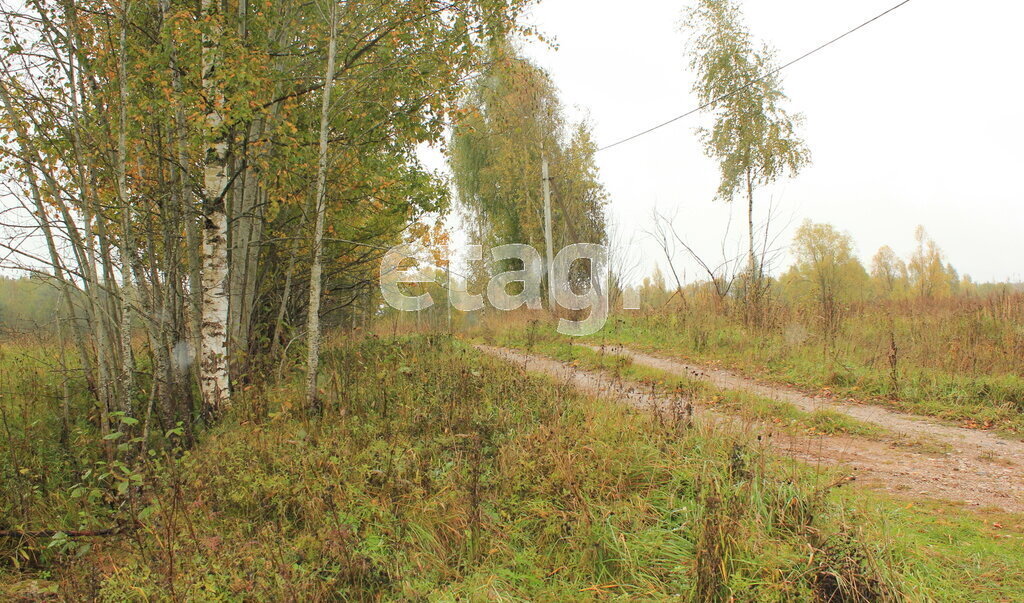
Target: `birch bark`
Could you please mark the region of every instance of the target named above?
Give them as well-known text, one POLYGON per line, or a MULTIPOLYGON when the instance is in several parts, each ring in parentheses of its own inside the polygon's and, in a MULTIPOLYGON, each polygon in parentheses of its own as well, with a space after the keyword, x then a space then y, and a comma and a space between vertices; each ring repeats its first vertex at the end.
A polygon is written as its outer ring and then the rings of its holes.
POLYGON ((315 205, 316 218, 313 245, 313 257, 310 279, 310 292, 308 316, 307 402, 307 409, 315 408, 318 400, 317 379, 321 335, 319 318, 322 283, 323 235, 326 210, 325 196, 328 156, 328 135, 330 100, 335 72, 337 25, 334 5, 332 1, 330 15, 330 38, 328 51, 327 64, 322 100, 319 139, 319 151, 315 205))
POLYGON ((228 408, 230 401, 227 348, 228 300, 226 291, 228 272, 227 220, 225 202, 229 185, 228 162, 228 139, 223 116, 224 98, 220 84, 221 32, 220 2, 216 0, 202 0, 202 12, 207 23, 203 34, 201 58, 202 66, 202 86, 206 98, 204 174, 203 189, 204 194, 201 269, 201 337, 200 382, 205 414, 214 418, 228 408))

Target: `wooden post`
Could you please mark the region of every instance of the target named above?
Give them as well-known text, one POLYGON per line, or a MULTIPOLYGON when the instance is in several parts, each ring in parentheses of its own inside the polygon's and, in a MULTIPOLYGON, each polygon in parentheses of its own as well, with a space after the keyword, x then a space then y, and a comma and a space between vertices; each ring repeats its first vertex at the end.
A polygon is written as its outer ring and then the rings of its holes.
POLYGON ((544 204, 544 229, 546 250, 545 273, 547 277, 549 311, 554 311, 555 307, 555 299, 554 284, 552 279, 553 261, 552 222, 551 214, 550 191, 550 183, 548 163, 546 155, 542 151, 542 173, 544 204))
POLYGON ((450 256, 446 256, 445 265, 446 279, 447 325, 447 331, 450 336, 452 333, 452 315, 451 288, 450 265, 450 256))

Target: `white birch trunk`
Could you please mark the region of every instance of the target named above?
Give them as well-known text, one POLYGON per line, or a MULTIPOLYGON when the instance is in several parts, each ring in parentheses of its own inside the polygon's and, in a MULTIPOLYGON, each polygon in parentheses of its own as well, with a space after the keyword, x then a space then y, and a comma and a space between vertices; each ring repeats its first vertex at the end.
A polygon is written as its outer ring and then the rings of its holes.
POLYGON ((120 335, 121 357, 121 398, 119 402, 120 410, 130 416, 134 392, 134 358, 131 345, 132 327, 132 307, 134 292, 131 270, 131 256, 134 252, 132 238, 131 205, 128 199, 126 175, 127 149, 127 108, 128 96, 126 68, 126 25, 122 19, 119 43, 118 72, 119 102, 116 165, 117 193, 122 217, 121 262, 121 275, 122 281, 120 306, 121 314, 120 335))
POLYGON ((310 293, 308 313, 307 409, 313 409, 318 400, 317 379, 321 333, 319 317, 322 282, 322 245, 326 210, 325 195, 328 158, 328 133, 330 100, 335 74, 336 43, 337 29, 334 4, 332 2, 330 14, 330 39, 328 51, 326 75, 323 90, 319 139, 319 153, 315 202, 315 228, 313 244, 313 259, 310 278, 310 293))
POLYGON ((218 0, 202 0, 202 11, 211 30, 204 33, 202 48, 202 83, 207 102, 205 125, 206 145, 204 161, 204 200, 201 269, 202 298, 200 378, 205 413, 214 418, 225 410, 230 402, 227 349, 228 300, 226 290, 228 271, 227 221, 225 202, 229 180, 227 165, 228 135, 223 130, 223 93, 217 81, 220 58, 220 38, 221 30, 218 0))

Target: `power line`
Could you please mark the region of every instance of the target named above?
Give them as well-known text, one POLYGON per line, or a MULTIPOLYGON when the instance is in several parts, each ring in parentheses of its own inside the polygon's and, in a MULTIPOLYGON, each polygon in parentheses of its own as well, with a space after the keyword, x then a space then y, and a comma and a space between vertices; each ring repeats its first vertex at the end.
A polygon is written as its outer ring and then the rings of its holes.
POLYGON ((721 95, 699 106, 673 118, 633 135, 597 149, 598 152, 603 151, 645 135, 684 118, 699 112, 735 94, 742 91, 756 83, 781 71, 831 45, 874 22, 910 2, 910 0, 904 0, 890 8, 855 27, 794 59, 774 69, 767 72, 744 85, 721 95))

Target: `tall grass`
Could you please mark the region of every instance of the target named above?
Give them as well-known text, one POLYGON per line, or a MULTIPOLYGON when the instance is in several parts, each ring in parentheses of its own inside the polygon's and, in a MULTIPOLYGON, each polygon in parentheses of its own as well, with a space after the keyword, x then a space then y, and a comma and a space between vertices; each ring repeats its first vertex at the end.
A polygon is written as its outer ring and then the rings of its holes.
MULTIPOLYGON (((39 539, 19 545, 53 550, 32 569, 0 560, 0 590, 15 594, 32 577, 69 599, 282 600, 587 600, 596 598, 714 600, 892 600, 908 594, 944 599, 1021 594, 1021 579, 957 587, 960 573, 979 569, 1022 576, 1003 542, 968 556, 924 546, 912 538, 889 538, 879 519, 899 512, 902 526, 932 521, 886 501, 868 503, 842 494, 840 475, 818 473, 765 453, 752 435, 710 432, 690 421, 671 421, 585 396, 552 381, 533 376, 442 336, 349 342, 324 353, 325 403, 320 417, 301 415, 301 374, 286 374, 282 381, 243 398, 218 427, 203 434, 201 444, 182 456, 156 455, 136 493, 135 530, 105 538, 39 539), (948 558, 935 567, 936 549, 948 558)), ((964 544, 980 540, 980 522, 966 521, 958 536, 964 544)))
MULTIPOLYGON (((739 310, 716 300, 698 297, 652 309, 622 313, 610 318, 604 329, 586 340, 593 343, 621 343, 658 353, 723 365, 751 374, 843 396, 882 401, 904 409, 983 427, 994 427, 1013 432, 1024 432, 1024 293, 1001 293, 984 296, 894 301, 877 300, 848 307, 836 337, 826 336, 813 309, 776 303, 770 306, 764 326, 749 327, 739 310)), ((554 332, 549 320, 533 327, 526 316, 506 315, 475 333, 494 338, 509 330, 526 340, 530 331, 554 332)))
MULTIPOLYGON (((76 527, 91 527, 93 517, 87 517, 81 505, 65 496, 72 487, 83 482, 82 473, 99 459, 99 431, 95 425, 89 396, 72 360, 62 353, 55 342, 26 337, 0 342, 0 485, 0 529, 34 529, 55 524, 76 527)), ((8 542, 0 541, 0 556, 13 554, 8 542)), ((28 555, 22 555, 20 561, 29 561, 28 555)))

